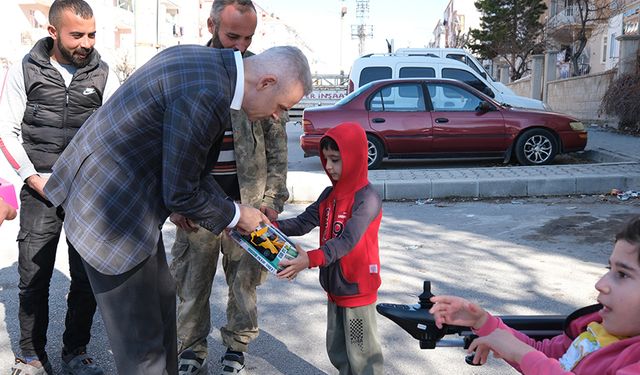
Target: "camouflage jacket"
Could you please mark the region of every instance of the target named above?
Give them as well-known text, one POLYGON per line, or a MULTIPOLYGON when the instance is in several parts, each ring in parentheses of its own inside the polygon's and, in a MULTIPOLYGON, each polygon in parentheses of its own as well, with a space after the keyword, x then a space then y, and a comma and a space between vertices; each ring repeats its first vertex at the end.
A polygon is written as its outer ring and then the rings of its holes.
POLYGON ((287 165, 287 140, 286 127, 287 116, 283 116, 279 122, 269 119, 251 123, 244 112, 231 110, 232 114, 234 149, 237 168, 237 173, 240 189, 241 202, 258 208, 262 205, 272 208, 279 213, 283 211, 284 204, 289 195, 286 185, 287 165))

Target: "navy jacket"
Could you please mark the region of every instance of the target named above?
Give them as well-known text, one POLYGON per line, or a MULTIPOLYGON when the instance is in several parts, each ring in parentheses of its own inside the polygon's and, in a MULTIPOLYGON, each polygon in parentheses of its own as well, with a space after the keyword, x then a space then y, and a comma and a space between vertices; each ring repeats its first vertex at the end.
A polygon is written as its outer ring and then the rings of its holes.
POLYGON ((233 51, 182 45, 163 50, 135 72, 94 115, 88 119, 53 167, 53 174, 44 188, 48 198, 54 205, 62 205, 66 213, 64 226, 67 236, 84 260, 101 273, 112 275, 122 274, 140 263, 156 251, 163 224, 171 212, 180 213, 218 234, 234 219, 234 206, 209 175, 210 167, 217 159, 225 127, 230 121, 230 103, 234 93, 237 74, 233 51))

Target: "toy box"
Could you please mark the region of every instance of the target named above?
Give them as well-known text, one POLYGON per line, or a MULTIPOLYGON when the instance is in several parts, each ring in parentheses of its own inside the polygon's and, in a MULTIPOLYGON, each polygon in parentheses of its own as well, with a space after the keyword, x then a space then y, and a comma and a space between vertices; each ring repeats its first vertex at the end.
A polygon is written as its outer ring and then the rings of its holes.
POLYGON ((18 210, 18 205, 14 186, 8 181, 0 178, 0 196, 3 200, 14 208, 18 210))
POLYGON ((276 228, 270 225, 262 225, 248 235, 243 235, 235 230, 230 230, 230 237, 248 252, 270 272, 274 274, 283 269, 279 264, 282 259, 292 259, 298 256, 296 248, 290 240, 276 228))

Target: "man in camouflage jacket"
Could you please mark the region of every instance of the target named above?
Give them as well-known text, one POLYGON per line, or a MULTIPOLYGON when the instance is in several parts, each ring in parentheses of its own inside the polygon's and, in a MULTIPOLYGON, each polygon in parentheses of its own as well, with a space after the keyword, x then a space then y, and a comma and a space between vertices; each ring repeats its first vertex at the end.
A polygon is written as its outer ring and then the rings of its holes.
MULTIPOLYGON (((189 349, 195 353, 198 361, 207 357, 207 337, 210 331, 210 304, 209 299, 220 253, 223 254, 222 264, 228 286, 227 325, 220 328, 223 342, 231 351, 246 352, 250 342, 258 336, 256 287, 266 279, 267 271, 253 257, 240 247, 224 231, 219 237, 206 230, 200 229, 193 232, 177 229, 175 242, 171 251, 173 258, 171 270, 176 279, 179 300, 178 311, 178 327, 179 353, 189 349)), ((242 203, 280 213, 289 195, 286 186, 287 160, 287 141, 284 118, 279 122, 266 120, 252 125, 242 111, 232 111, 234 150, 237 160, 237 172, 242 203)))
MULTIPOLYGON (((178 298, 177 331, 180 374, 195 374, 206 373, 207 340, 210 330, 210 295, 220 252, 228 289, 227 324, 221 328, 222 341, 228 350, 222 359, 224 373, 239 373, 244 367, 244 352, 248 351, 248 344, 258 336, 256 287, 266 279, 267 272, 255 259, 232 240, 225 232, 217 236, 178 215, 172 215, 171 219, 177 226, 176 239, 171 251, 173 258, 170 268, 175 278, 178 298)), ((286 187, 287 157, 286 112, 280 118, 251 123, 243 111, 232 111, 232 128, 225 134, 221 154, 211 173, 229 196, 246 204, 261 209, 270 220, 276 219, 289 195, 286 187)), ((252 55, 246 49, 251 42, 256 14, 250 0, 217 0, 213 3, 209 27, 214 37, 207 45, 217 48, 234 48, 241 51, 245 57, 252 55), (232 17, 245 17, 245 22, 238 23, 247 29, 232 29, 232 17), (228 39, 229 34, 236 40, 228 39)))

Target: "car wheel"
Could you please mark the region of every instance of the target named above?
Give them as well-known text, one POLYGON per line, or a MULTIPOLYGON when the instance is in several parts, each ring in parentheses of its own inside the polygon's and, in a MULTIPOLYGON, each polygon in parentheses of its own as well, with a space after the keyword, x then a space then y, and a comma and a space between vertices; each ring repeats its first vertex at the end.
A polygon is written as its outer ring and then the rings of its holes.
POLYGON ((517 139, 516 146, 516 155, 518 162, 522 165, 545 165, 551 163, 555 157, 558 151, 558 148, 556 140, 552 133, 543 129, 531 129, 526 131, 517 139))
POLYGON ((368 169, 376 169, 381 165, 384 154, 384 147, 379 139, 371 135, 367 135, 368 153, 368 169))

